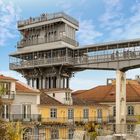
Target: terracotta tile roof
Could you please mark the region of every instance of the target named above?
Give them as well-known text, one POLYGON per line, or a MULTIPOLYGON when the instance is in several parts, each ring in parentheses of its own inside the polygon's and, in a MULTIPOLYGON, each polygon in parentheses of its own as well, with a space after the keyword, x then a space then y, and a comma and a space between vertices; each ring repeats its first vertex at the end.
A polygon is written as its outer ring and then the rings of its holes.
POLYGON ((17 81, 17 80, 11 77, 6 76, 2 75, 0 75, 0 80, 6 80, 13 81, 17 81))
POLYGON ((24 92, 31 93, 39 93, 40 91, 36 89, 34 89, 31 87, 21 82, 17 81, 16 84, 16 91, 18 92, 22 92, 26 93, 24 92))
POLYGON ((41 93, 40 98, 40 105, 53 106, 59 106, 64 105, 62 103, 56 100, 45 93, 41 93))
MULTIPOLYGON (((102 86, 98 86, 94 88, 78 94, 72 94, 73 96, 77 98, 82 99, 89 101, 100 102, 113 102, 115 101, 116 91, 116 86, 114 85, 104 85, 102 86)), ((132 84, 128 83, 127 85, 126 83, 126 100, 130 102, 140 102, 140 83, 139 85, 137 84, 132 84)))
POLYGON ((78 90, 73 92, 71 93, 75 95, 76 95, 86 91, 88 90, 78 90))

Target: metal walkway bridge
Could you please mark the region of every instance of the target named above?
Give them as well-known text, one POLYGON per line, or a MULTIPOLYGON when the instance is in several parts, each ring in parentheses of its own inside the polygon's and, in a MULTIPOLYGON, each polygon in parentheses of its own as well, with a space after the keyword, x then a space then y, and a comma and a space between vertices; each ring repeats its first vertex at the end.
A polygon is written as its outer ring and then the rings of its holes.
POLYGON ((61 65, 61 64, 74 67, 72 68, 74 69, 78 68, 85 69, 97 69, 114 70, 118 69, 123 71, 127 71, 127 70, 140 67, 140 61, 139 63, 140 57, 140 39, 136 39, 134 40, 130 40, 115 42, 110 42, 102 44, 98 44, 81 47, 76 48, 72 49, 68 48, 59 48, 59 50, 55 49, 51 50, 52 55, 54 52, 59 54, 51 57, 43 57, 45 56, 45 52, 40 52, 39 56, 43 56, 42 57, 38 57, 36 58, 32 56, 36 54, 32 52, 31 57, 33 59, 24 59, 26 58, 26 54, 23 56, 19 54, 16 58, 12 54, 10 65, 10 69, 16 70, 16 69, 37 67, 40 66, 44 67, 52 65, 61 65), (65 55, 61 56, 59 56, 60 49, 64 49, 65 51, 65 55), (71 51, 71 54, 69 54, 69 51, 71 51))

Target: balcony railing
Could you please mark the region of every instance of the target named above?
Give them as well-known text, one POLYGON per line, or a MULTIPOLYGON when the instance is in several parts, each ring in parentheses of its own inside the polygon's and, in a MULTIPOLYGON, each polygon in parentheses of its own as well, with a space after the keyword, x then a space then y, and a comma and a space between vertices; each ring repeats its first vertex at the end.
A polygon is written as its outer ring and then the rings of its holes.
POLYGON ((26 122, 30 122, 34 121, 37 122, 41 121, 41 115, 37 114, 3 114, 2 116, 4 117, 2 118, 10 121, 17 121, 26 122))
POLYGON ((14 100, 15 96, 15 92, 13 91, 11 92, 9 92, 3 95, 1 95, 1 98, 4 99, 10 100, 14 100))
POLYGON ((72 65, 73 62, 71 57, 65 58, 67 57, 58 57, 60 58, 56 57, 54 58, 50 59, 52 58, 47 58, 32 60, 27 60, 19 62, 16 62, 10 63, 10 69, 14 69, 27 68, 37 66, 47 66, 45 65, 51 66, 52 64, 57 65, 64 63, 62 64, 68 64, 72 65))
POLYGON ((32 18, 25 20, 18 21, 18 27, 22 27, 23 26, 32 24, 40 22, 47 21, 59 18, 64 18, 69 21, 78 26, 79 22, 78 24, 78 21, 66 14, 62 12, 57 12, 59 13, 47 14, 42 14, 42 15, 38 17, 32 18))
POLYGON ((63 123, 66 124, 70 123, 78 125, 80 125, 84 124, 88 122, 93 122, 101 124, 102 123, 108 123, 109 121, 108 117, 99 118, 95 117, 91 118, 93 117, 88 118, 90 117, 85 118, 81 117, 77 117, 73 118, 64 117, 50 118, 46 118, 42 117, 41 119, 42 123, 55 124, 57 124, 62 123, 63 125, 63 123))
POLYGON ((74 46, 78 46, 80 44, 78 42, 66 36, 61 36, 63 37, 55 37, 51 39, 50 37, 49 39, 45 37, 43 38, 33 39, 29 39, 23 40, 17 43, 17 47, 20 48, 29 46, 41 44, 45 43, 49 43, 59 41, 63 41, 74 46))
MULTIPOLYGON (((128 122, 133 123, 140 123, 140 115, 127 115, 126 118, 126 122, 127 122, 130 123, 128 122)), ((109 116, 108 118, 110 123, 115 123, 116 117, 114 116, 109 116)))
POLYGON ((63 57, 44 58, 40 58, 33 60, 25 60, 21 61, 21 59, 14 60, 14 62, 10 62, 10 69, 17 69, 33 67, 38 66, 48 66, 53 65, 68 64, 76 66, 78 65, 95 64, 105 62, 111 62, 124 60, 128 60, 139 59, 140 57, 140 51, 137 51, 133 52, 128 52, 132 54, 131 55, 125 56, 123 52, 118 54, 118 56, 113 56, 113 58, 112 59, 112 54, 101 55, 89 56, 70 57, 65 56, 63 57))

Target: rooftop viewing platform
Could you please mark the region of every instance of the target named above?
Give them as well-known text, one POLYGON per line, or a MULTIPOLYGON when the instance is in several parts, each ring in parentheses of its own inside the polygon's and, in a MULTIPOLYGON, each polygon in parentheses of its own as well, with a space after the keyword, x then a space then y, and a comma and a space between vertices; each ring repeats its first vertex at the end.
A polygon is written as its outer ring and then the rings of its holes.
POLYGON ((18 27, 26 26, 27 25, 34 24, 39 22, 48 21, 60 18, 63 18, 75 25, 78 26, 79 24, 79 22, 70 16, 66 14, 63 12, 57 12, 59 13, 48 14, 46 13, 42 14, 38 17, 30 17, 29 19, 23 20, 18 21, 17 26, 18 24, 18 27))

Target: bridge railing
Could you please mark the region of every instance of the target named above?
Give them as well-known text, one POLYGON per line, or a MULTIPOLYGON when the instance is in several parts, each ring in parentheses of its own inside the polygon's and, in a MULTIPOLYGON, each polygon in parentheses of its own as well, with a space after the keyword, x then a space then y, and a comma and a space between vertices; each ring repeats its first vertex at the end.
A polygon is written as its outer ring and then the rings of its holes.
POLYGON ((102 54, 91 56, 87 56, 89 55, 85 56, 75 57, 74 60, 75 64, 85 64, 89 63, 87 64, 94 63, 107 62, 111 61, 126 60, 140 58, 140 51, 130 51, 126 52, 122 52, 107 54, 102 54))
POLYGON ((124 60, 130 60, 138 58, 140 58, 140 51, 128 51, 126 52, 122 52, 106 54, 100 54, 92 56, 85 55, 77 57, 69 57, 65 56, 61 57, 43 58, 39 58, 34 60, 21 60, 20 58, 20 62, 17 58, 16 62, 14 59, 14 62, 10 62, 10 69, 16 69, 32 67, 37 66, 46 66, 55 65, 66 64, 75 65, 90 64, 106 62, 110 62, 124 60))

